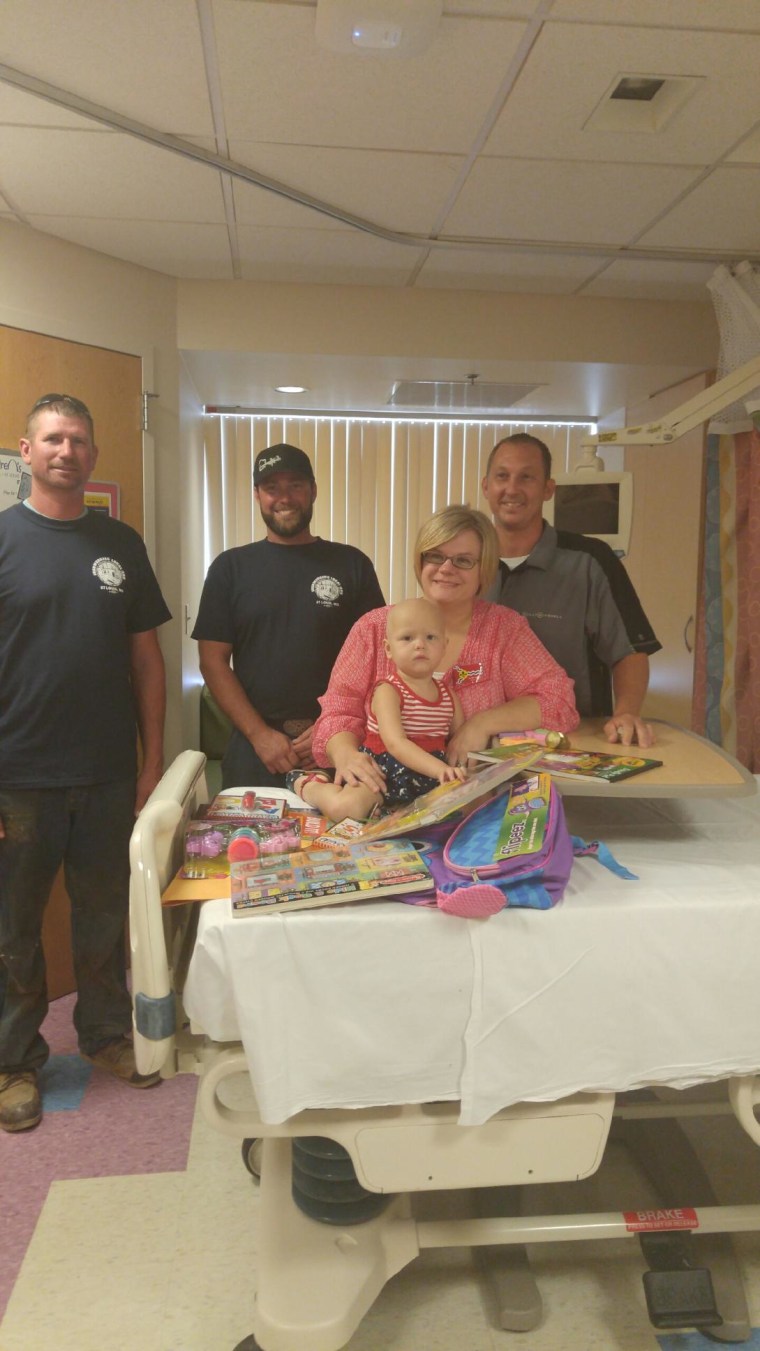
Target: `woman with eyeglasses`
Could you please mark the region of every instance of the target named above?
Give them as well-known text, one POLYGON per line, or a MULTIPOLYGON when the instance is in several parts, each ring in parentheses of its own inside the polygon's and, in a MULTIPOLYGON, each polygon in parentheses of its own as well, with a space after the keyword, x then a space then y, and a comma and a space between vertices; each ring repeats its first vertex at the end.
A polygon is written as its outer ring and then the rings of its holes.
MULTIPOLYGON (((548 653, 522 616, 502 605, 482 600, 496 576, 499 561, 498 540, 494 526, 482 512, 459 505, 441 509, 420 529, 414 548, 414 567, 424 596, 438 605, 444 617, 447 637, 440 674, 443 684, 458 696, 466 720, 448 743, 448 763, 466 765, 468 753, 486 748, 495 733, 543 726, 568 733, 578 725, 572 681, 548 653)), ((393 668, 384 648, 387 611, 386 607, 367 613, 354 625, 338 655, 314 730, 313 753, 317 764, 334 765, 336 784, 365 785, 378 794, 385 790, 384 777, 374 759, 360 750, 367 724, 367 711, 375 686, 389 677, 393 668)))

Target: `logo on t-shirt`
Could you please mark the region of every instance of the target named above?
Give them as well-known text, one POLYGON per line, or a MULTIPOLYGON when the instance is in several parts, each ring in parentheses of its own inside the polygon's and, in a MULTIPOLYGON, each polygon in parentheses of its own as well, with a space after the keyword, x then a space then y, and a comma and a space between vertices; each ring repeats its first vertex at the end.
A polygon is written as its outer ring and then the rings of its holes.
POLYGON ((102 589, 120 595, 126 576, 125 572, 120 562, 112 558, 102 557, 95 560, 92 566, 92 572, 102 584, 102 589))
POLYGON ((453 666, 454 683, 456 687, 460 686, 467 683, 479 683, 484 675, 484 671, 483 664, 481 663, 476 666, 470 667, 466 667, 459 665, 453 666))
POLYGON ((336 607, 343 592, 343 587, 336 578, 324 574, 312 580, 311 589, 320 605, 327 607, 336 607))

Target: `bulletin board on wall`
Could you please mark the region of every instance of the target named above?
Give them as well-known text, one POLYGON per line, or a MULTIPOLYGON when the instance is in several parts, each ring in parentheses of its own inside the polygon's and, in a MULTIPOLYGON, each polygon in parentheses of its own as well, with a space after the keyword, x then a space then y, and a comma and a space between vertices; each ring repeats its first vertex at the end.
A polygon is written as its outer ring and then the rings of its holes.
MULTIPOLYGON (((32 480, 31 473, 20 452, 0 447, 0 511, 25 500, 31 495, 32 480)), ((86 484, 84 496, 85 506, 92 510, 106 514, 118 520, 120 513, 120 496, 118 484, 99 481, 91 481, 86 484)))
POLYGON ((31 475, 19 452, 0 447, 0 511, 24 500, 29 496, 31 489, 31 475))

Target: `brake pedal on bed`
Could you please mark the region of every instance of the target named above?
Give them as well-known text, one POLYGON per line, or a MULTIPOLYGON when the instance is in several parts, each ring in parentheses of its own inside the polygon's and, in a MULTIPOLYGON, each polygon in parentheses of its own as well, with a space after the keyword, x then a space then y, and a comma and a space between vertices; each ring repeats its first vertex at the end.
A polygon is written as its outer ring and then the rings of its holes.
POLYGON ((690 1255, 691 1237, 689 1232, 641 1233, 639 1239, 643 1255, 650 1269, 642 1276, 649 1318, 655 1328, 670 1329, 687 1327, 707 1328, 720 1326, 723 1321, 716 1306, 712 1280, 709 1268, 691 1266, 690 1255))

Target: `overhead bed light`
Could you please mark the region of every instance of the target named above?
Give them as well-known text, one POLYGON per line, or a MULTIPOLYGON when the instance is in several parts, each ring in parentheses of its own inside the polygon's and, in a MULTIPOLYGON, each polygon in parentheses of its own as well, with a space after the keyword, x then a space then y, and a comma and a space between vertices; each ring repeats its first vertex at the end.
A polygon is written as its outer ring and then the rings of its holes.
POLYGON ((321 46, 337 52, 392 57, 406 57, 416 55, 425 50, 433 40, 442 11, 442 0, 318 0, 316 11, 316 39, 321 46))

